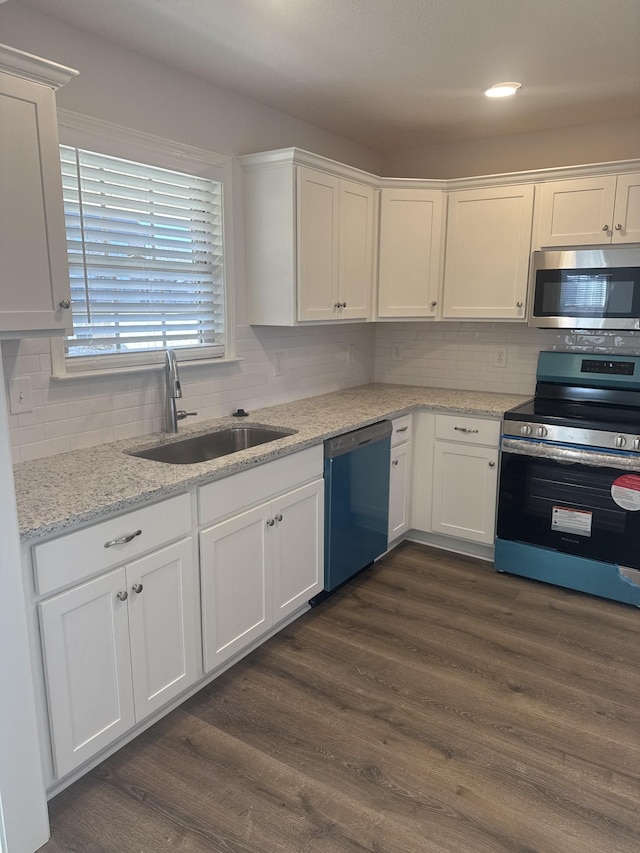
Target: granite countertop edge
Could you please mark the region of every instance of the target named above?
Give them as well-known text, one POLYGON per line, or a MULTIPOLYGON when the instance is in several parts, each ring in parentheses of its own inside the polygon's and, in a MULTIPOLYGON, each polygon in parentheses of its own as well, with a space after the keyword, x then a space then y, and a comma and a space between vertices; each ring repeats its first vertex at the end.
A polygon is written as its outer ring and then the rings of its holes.
POLYGON ((69 452, 16 464, 14 470, 20 537, 23 544, 30 544, 148 504, 322 443, 325 439, 385 419, 391 419, 420 410, 493 418, 501 418, 504 412, 529 398, 523 395, 387 384, 370 384, 288 402, 256 410, 240 420, 230 416, 181 426, 179 436, 158 433, 69 452), (269 443, 210 461, 187 465, 173 465, 130 456, 133 452, 240 423, 244 426, 265 425, 296 430, 293 434, 269 443))

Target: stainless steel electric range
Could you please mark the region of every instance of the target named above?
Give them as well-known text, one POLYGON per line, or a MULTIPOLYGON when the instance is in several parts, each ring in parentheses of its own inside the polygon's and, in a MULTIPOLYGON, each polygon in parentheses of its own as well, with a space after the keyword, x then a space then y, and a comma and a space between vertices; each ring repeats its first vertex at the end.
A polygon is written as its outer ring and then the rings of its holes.
POLYGON ((535 398, 505 414, 503 424, 495 564, 498 570, 640 606, 640 356, 540 352, 535 398))

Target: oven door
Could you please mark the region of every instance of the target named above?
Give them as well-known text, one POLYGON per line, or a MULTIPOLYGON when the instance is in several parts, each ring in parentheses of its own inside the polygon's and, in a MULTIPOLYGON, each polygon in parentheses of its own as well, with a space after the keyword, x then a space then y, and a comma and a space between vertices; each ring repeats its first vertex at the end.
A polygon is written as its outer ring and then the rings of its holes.
POLYGON ((503 439, 498 507, 497 536, 501 540, 530 544, 563 553, 608 563, 640 568, 640 460, 636 457, 582 449, 556 446, 516 439, 503 439))

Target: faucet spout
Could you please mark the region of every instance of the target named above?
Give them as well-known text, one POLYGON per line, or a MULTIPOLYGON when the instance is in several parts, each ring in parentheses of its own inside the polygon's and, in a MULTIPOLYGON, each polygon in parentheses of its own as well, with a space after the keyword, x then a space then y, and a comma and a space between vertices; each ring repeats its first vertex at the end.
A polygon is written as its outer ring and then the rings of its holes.
POLYGON ((169 397, 174 399, 182 397, 182 393, 178 370, 177 359, 173 350, 167 348, 165 356, 165 368, 166 390, 169 397))

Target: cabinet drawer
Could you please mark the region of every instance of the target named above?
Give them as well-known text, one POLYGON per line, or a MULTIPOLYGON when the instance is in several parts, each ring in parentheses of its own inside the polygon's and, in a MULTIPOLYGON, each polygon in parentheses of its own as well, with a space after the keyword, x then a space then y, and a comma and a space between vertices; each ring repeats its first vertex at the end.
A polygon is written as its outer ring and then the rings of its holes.
POLYGON ((498 447, 500 434, 500 421, 470 417, 450 415, 436 415, 435 436, 436 440, 458 441, 466 443, 498 447))
POLYGON ((394 447, 401 443, 411 440, 412 436, 412 414, 406 415, 393 419, 392 426, 391 447, 394 447))
POLYGON ((48 594, 66 585, 79 582, 110 567, 124 564, 148 552, 185 535, 191 531, 191 495, 184 494, 68 534, 34 547, 33 552, 36 591, 41 595, 48 594), (128 541, 107 546, 106 544, 136 534, 138 530, 142 532, 128 541))
POLYGON ((200 525, 207 524, 231 515, 265 501, 278 494, 322 476, 323 472, 323 446, 319 445, 211 483, 198 488, 198 513, 200 525))

